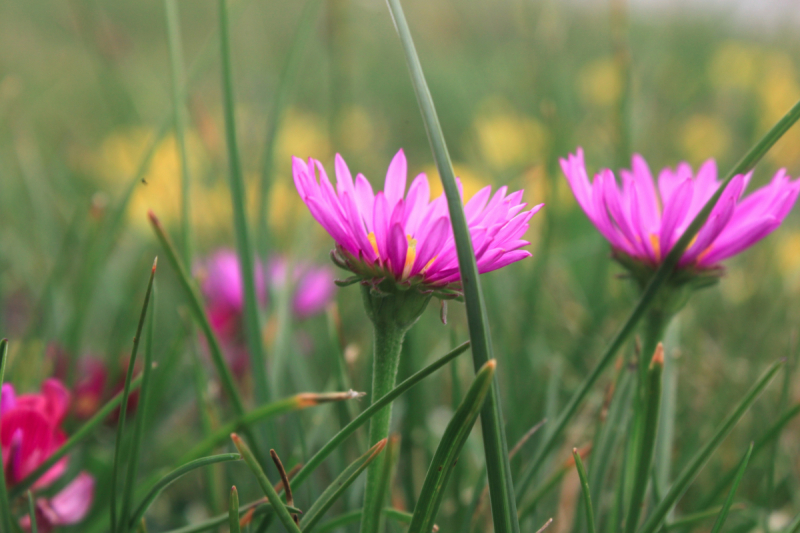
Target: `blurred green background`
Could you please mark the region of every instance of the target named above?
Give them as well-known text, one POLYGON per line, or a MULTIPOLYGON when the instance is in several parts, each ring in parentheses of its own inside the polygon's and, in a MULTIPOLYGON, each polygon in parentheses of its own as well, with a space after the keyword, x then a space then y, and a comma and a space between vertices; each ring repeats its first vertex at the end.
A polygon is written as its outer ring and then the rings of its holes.
MULTIPOLYGON (((488 183, 525 189, 525 201, 548 204, 534 219, 528 237, 534 257, 484 277, 510 444, 545 416, 551 419, 589 370, 636 300, 636 292, 609 260, 608 247, 577 206, 558 167, 558 159, 582 145, 590 170, 628 165, 632 151, 645 155, 653 170, 687 160, 695 166, 713 156, 722 174, 800 98, 800 37, 789 23, 740 20, 716 11, 627 9, 623 0, 606 2, 409 0, 405 8, 466 196, 488 183)), ((53 372, 47 346, 60 345, 74 358, 91 352, 105 358, 116 373, 130 345, 151 259, 161 253, 145 215, 152 208, 176 237, 180 216, 180 162, 172 132, 161 135, 172 119, 171 75, 163 3, 59 0, 51 2, 4 2, 0 8, 0 331, 11 340, 10 381, 28 391, 53 372), (114 213, 150 148, 154 149, 116 232, 114 213)), ((382 1, 324 0, 312 14, 311 34, 304 47, 296 44, 305 3, 235 0, 231 5, 237 119, 252 224, 258 220, 260 179, 268 177, 267 217, 270 253, 325 263, 332 244, 297 198, 291 178, 290 155, 318 158, 331 170, 336 151, 380 188, 391 155, 404 147, 412 175, 424 171, 438 181, 398 39, 382 1), (274 97, 292 49, 297 73, 277 114, 274 97), (263 168, 268 130, 279 117, 273 165, 263 168)), ((722 283, 695 296, 670 329, 667 348, 678 369, 673 473, 683 464, 770 362, 796 353, 800 286, 800 215, 794 214, 771 237, 728 263, 722 283)), ((220 247, 234 248, 222 114, 215 3, 179 2, 189 82, 187 96, 193 247, 198 258, 220 247)), ((144 470, 169 466, 200 434, 193 351, 196 347, 183 296, 166 261, 159 271, 156 358, 178 378, 158 379, 160 404, 149 425, 144 470)), ((444 370, 400 399, 394 415, 403 448, 393 495, 397 508, 411 508, 454 402, 453 376, 444 370)), ((779 528, 800 508, 797 422, 783 434, 775 451, 755 457, 738 496, 748 507, 731 519, 730 528, 779 528)), ((335 390, 333 352, 324 315, 291 324, 291 373, 284 392, 335 390)), ((702 497, 779 414, 780 386, 774 383, 723 445, 678 507, 684 512, 698 510, 702 497)), ((451 302, 445 327, 434 304, 410 335, 401 373, 405 376, 467 337, 462 305, 451 302)), ((349 375, 355 390, 369 390, 370 329, 355 286, 336 292, 349 375)), ((282 418, 279 448, 285 464, 303 461, 339 428, 334 406, 282 418)), ((211 513, 214 497, 199 489, 210 479, 199 475, 168 490, 151 511, 151 531, 176 527, 211 513)), ((445 531, 458 531, 484 461, 478 432, 469 442, 453 482, 462 490, 446 499, 439 521, 445 531)), ((545 477, 568 458, 570 449, 590 442, 613 372, 608 372, 572 424, 545 477)), ((579 487, 571 475, 541 503, 528 528, 556 516, 551 532, 570 531, 579 487)), ((765 183, 778 167, 800 174, 800 128, 792 128, 757 168, 752 187, 765 183)), ((108 427, 94 436, 73 460, 107 481, 114 432, 108 427)), ((243 502, 259 495, 243 466, 219 468, 220 486, 243 485, 243 502)), ((209 380, 210 410, 217 423, 230 415, 208 367, 198 379, 209 380)), ((341 466, 342 457, 296 498, 308 501, 341 466)), ((267 306, 264 331, 268 355, 276 345, 276 310, 267 306)), ((458 361, 461 393, 472 376, 471 364, 458 361)), ((98 489, 94 515, 105 517, 104 492, 98 489)), ((535 448, 529 444, 511 466, 517 470, 535 448)), ((800 399, 791 376, 789 402, 800 399)), ((355 457, 355 440, 343 455, 355 457)))

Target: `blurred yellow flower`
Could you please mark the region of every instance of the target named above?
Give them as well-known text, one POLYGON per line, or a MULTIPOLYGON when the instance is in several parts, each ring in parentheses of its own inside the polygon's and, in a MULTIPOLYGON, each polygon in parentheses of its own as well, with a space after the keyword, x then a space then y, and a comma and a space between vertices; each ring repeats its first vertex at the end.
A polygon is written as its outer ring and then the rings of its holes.
MULTIPOLYGON (((760 104, 760 129, 765 132, 787 112, 800 98, 800 84, 798 84, 797 71, 791 58, 783 53, 773 53, 767 57, 763 64, 763 74, 757 91, 760 104)), ((780 139, 767 155, 776 165, 788 166, 798 162, 800 157, 796 148, 800 142, 800 130, 792 128, 780 139)))
MULTIPOLYGON (((454 167, 455 175, 460 179, 463 189, 463 200, 465 204, 476 192, 490 183, 485 179, 479 176, 466 166, 454 163, 454 167)), ((431 199, 435 199, 443 193, 443 189, 438 171, 434 165, 422 171, 427 175, 430 186, 430 194, 431 199)))
POLYGON ((275 162, 276 166, 274 170, 276 174, 291 173, 291 157, 296 156, 304 159, 310 157, 325 161, 332 157, 331 147, 327 131, 327 123, 313 113, 302 111, 292 108, 287 111, 276 140, 275 162))
POLYGON ((505 169, 543 160, 547 139, 547 133, 545 127, 535 119, 505 110, 498 113, 486 113, 479 115, 475 122, 474 127, 480 152, 485 161, 492 167, 496 169, 505 169))
POLYGON ((727 41, 714 51, 710 62, 709 71, 710 80, 715 87, 722 88, 747 89, 755 85, 758 78, 758 69, 761 58, 761 53, 759 49, 752 45, 737 41, 727 41))
POLYGON ((795 230, 793 231, 781 232, 781 236, 777 242, 777 265, 780 272, 793 290, 800 288, 800 231, 795 230))
POLYGON ((369 113, 364 107, 355 105, 347 108, 343 111, 336 127, 337 151, 344 152, 356 152, 360 153, 376 148, 376 144, 377 129, 369 113))
POLYGON ((681 147, 687 158, 692 164, 698 164, 710 157, 721 158, 726 154, 730 146, 730 137, 723 122, 718 117, 698 114, 693 116, 684 124, 680 137, 681 147))
POLYGON ((585 103, 598 106, 610 106, 616 104, 621 97, 623 82, 617 63, 612 56, 608 56, 591 62, 583 66, 578 75, 579 91, 585 103))

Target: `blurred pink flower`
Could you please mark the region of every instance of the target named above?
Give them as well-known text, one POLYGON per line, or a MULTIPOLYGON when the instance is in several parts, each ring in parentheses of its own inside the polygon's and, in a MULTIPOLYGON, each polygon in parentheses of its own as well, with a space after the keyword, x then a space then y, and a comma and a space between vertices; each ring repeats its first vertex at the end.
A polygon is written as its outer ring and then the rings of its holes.
MULTIPOLYGON (((336 189, 332 185, 321 163, 317 160, 293 158, 293 175, 297 190, 313 216, 333 238, 336 244, 335 258, 339 264, 355 273, 362 281, 392 279, 409 286, 420 286, 425 290, 436 290, 460 282, 460 275, 446 198, 442 195, 431 202, 428 179, 424 173, 415 177, 406 194, 407 164, 404 152, 400 149, 389 165, 383 190, 375 193, 366 178, 359 173, 354 180, 343 158, 337 154, 335 159, 336 189)), ((521 247, 530 244, 522 238, 532 216, 541 208, 541 204, 526 212, 521 190, 508 195, 504 185, 492 196, 491 187, 487 186, 476 193, 464 207, 479 270, 483 274, 532 255, 521 247)))
MULTIPOLYGON (((294 288, 294 292, 292 300, 292 310, 296 317, 301 319, 309 317, 321 312, 333 298, 335 290, 334 275, 333 269, 326 266, 317 266, 301 262, 291 264, 291 282, 294 288)), ((278 257, 270 262, 268 269, 268 278, 271 286, 278 288, 288 281, 286 272, 289 261, 283 257, 278 257)))
MULTIPOLYGON (((46 461, 66 441, 66 435, 60 427, 69 409, 71 395, 59 380, 49 379, 42 384, 41 393, 17 395, 11 384, 3 384, 0 396, 0 446, 7 485, 12 486, 24 479, 46 461)), ((52 498, 37 498, 37 524, 43 533, 51 531, 54 526, 72 524, 81 520, 87 513, 93 498, 94 479, 88 474, 83 473, 52 498)), ((46 487, 64 474, 68 459, 64 457, 42 475, 32 486, 34 490, 46 487)), ((27 516, 21 523, 23 527, 30 528, 30 520, 27 516)))
MULTIPOLYGON (((675 170, 665 167, 655 181, 644 159, 637 154, 632 157, 632 170, 621 170, 622 188, 618 184, 611 170, 601 170, 590 184, 585 168, 583 152, 579 147, 577 153, 559 161, 578 203, 603 236, 608 240, 613 250, 655 268, 669 252, 696 215, 719 187, 715 160, 709 159, 694 173, 688 163, 681 162, 675 170)), ((752 173, 735 176, 722 195, 705 224, 684 253, 678 265, 683 268, 702 270, 719 268, 719 263, 749 247, 776 229, 792 208, 800 191, 800 180, 791 181, 785 170, 780 169, 769 184, 741 199, 752 173)))
MULTIPOLYGON (((87 515, 93 501, 95 481, 93 477, 87 473, 81 472, 77 477, 52 498, 36 498, 36 510, 37 528, 40 533, 49 533, 56 527, 74 524, 79 522, 87 515)), ((31 530, 31 522, 30 517, 26 515, 20 521, 21 526, 27 530, 31 530)))

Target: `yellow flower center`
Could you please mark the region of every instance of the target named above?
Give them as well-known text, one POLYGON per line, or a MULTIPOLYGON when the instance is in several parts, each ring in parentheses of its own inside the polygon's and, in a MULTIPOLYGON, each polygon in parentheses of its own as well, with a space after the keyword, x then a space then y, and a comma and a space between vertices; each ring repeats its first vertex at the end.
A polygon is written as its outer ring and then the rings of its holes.
POLYGON ((654 250, 656 261, 660 262, 661 260, 660 239, 658 235, 654 234, 650 234, 650 242, 654 250))
POLYGON ((408 278, 410 274, 416 258, 416 247, 417 243, 416 239, 412 238, 411 235, 407 235, 408 247, 406 256, 405 263, 402 275, 401 280, 404 280, 408 278))

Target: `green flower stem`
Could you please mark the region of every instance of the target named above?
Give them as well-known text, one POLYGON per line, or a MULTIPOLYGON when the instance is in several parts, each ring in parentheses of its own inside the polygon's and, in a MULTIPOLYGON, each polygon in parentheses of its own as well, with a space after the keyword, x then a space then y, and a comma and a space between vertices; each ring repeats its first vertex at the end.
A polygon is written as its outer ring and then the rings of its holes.
POLYGON ((663 347, 658 345, 652 358, 647 375, 646 391, 642 408, 642 430, 638 443, 636 471, 625 526, 625 533, 634 533, 638 524, 645 498, 655 446, 655 441, 658 425, 661 394, 661 382, 663 367, 663 347))
MULTIPOLYGON (((13 520, 10 507, 9 498, 5 481, 5 475, 3 461, 0 459, 0 514, 2 514, 0 521, 4 526, 4 530, 8 531, 12 531, 13 520)), ((8 340, 3 338, 0 342, 0 387, 3 383, 8 354, 8 340)))
MULTIPOLYGON (((389 321, 375 322, 374 333, 373 376, 371 397, 373 401, 388 394, 395 386, 403 340, 408 328, 389 321)), ((365 533, 375 533, 379 530, 381 510, 383 506, 381 495, 386 494, 380 486, 381 476, 386 455, 379 457, 368 467, 365 493, 364 510, 360 532, 365 533)), ((390 427, 392 408, 391 403, 374 415, 370 421, 369 436, 369 445, 371 446, 388 437, 390 427)))

